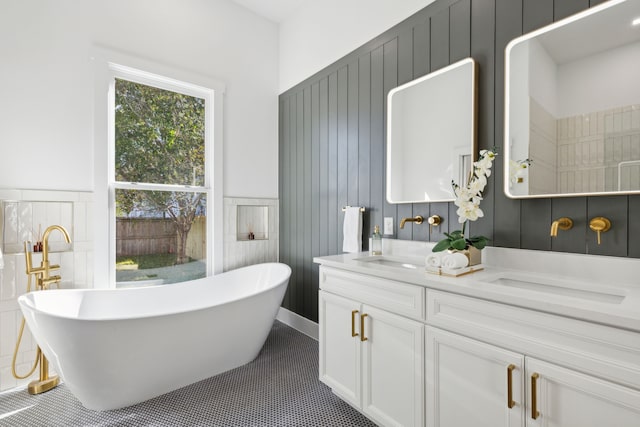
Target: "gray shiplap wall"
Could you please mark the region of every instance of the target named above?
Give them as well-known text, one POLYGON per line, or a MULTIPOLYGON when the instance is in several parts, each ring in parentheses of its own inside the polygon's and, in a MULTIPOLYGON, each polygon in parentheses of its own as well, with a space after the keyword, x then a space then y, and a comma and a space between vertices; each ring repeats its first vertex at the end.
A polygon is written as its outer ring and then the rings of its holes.
MULTIPOLYGON (((280 96, 279 190, 280 206, 280 261, 291 265, 293 272, 283 307, 317 322, 318 267, 312 261, 312 257, 341 253, 343 205, 365 206, 364 241, 376 224, 382 225, 383 217, 393 216, 398 239, 440 241, 443 232, 459 228, 453 203, 430 203, 391 205, 386 202, 384 185, 386 95, 392 88, 469 56, 477 61, 479 69, 478 92, 478 144, 481 149, 503 145, 504 50, 510 39, 602 2, 597 0, 438 0, 403 22, 280 96), (429 226, 408 224, 403 231, 396 229, 400 218, 419 215, 426 217, 436 213, 444 218, 444 225, 429 231, 429 226)), ((619 256, 640 257, 640 224, 631 219, 640 217, 640 196, 627 196, 510 200, 502 192, 503 166, 498 160, 481 204, 486 216, 471 224, 471 233, 490 237, 494 246, 619 256), (599 246, 595 244, 595 233, 588 230, 587 220, 596 215, 608 216, 614 224, 599 246), (575 227, 551 240, 549 230, 552 218, 568 216, 574 219, 575 227)))

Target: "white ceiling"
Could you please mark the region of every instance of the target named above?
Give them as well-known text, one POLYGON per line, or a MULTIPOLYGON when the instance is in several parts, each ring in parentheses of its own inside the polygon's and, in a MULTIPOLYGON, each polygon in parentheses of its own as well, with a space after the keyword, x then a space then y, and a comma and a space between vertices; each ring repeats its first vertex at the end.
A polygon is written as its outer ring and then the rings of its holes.
POLYGON ((594 8, 588 11, 589 15, 565 25, 560 23, 558 27, 549 32, 544 30, 536 38, 540 41, 557 64, 564 64, 580 58, 592 56, 600 52, 620 47, 627 44, 640 42, 640 27, 631 25, 632 19, 640 17, 640 0, 631 0, 620 4, 606 3, 601 6, 607 8, 596 13, 594 8))
POLYGON ((236 3, 276 23, 280 24, 306 6, 317 0, 232 0, 236 3))

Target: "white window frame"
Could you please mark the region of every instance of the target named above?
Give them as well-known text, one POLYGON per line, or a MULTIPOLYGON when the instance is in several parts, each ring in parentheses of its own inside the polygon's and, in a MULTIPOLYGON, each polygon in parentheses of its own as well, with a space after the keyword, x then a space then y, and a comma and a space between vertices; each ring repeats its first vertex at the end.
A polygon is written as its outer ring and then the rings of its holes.
POLYGON ((94 147, 95 192, 94 213, 95 228, 94 241, 94 288, 115 288, 116 234, 115 189, 152 190, 164 190, 186 192, 201 192, 206 194, 207 202, 206 237, 207 276, 222 272, 223 256, 222 150, 223 138, 222 126, 223 120, 222 110, 225 86, 206 77, 111 51, 97 48, 91 53, 95 66, 94 147), (205 99, 205 186, 125 183, 115 183, 115 82, 117 78, 205 99), (108 223, 108 228, 99 226, 108 223))

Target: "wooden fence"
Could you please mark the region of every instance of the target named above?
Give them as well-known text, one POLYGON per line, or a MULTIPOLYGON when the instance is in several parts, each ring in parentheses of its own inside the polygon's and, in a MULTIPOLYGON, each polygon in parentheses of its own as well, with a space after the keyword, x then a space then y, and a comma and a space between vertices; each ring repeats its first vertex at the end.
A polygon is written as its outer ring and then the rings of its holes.
POLYGON ((187 239, 186 248, 186 255, 194 259, 203 260, 206 258, 206 217, 202 216, 198 216, 194 221, 187 239))
MULTIPOLYGON (((177 249, 177 234, 175 225, 171 219, 121 218, 117 218, 116 223, 116 256, 129 256, 153 254, 175 253, 177 249)), ((206 217, 197 217, 193 224, 187 240, 186 255, 196 259, 204 259, 206 254, 206 217)))

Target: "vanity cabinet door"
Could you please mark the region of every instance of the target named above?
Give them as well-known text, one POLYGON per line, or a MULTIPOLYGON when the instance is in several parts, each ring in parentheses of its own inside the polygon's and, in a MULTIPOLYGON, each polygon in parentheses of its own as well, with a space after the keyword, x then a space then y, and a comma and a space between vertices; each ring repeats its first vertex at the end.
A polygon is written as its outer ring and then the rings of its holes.
POLYGON ((426 427, 457 427, 461 426, 508 427, 524 426, 523 376, 524 356, 504 349, 435 328, 426 326, 426 427))
POLYGON ((592 427, 640 427, 640 391, 632 389, 536 359, 527 358, 526 367, 528 406, 526 415, 527 427, 564 427, 569 426, 592 427))
POLYGON ((385 426, 424 426, 424 357, 423 324, 367 305, 363 305, 365 340, 362 349, 362 368, 363 384, 362 411, 379 424, 385 426))
POLYGON ((360 407, 361 387, 360 367, 361 347, 359 336, 359 322, 361 311, 361 304, 349 299, 325 292, 320 290, 319 295, 319 376, 320 380, 331 388, 335 394, 356 407, 360 407))

